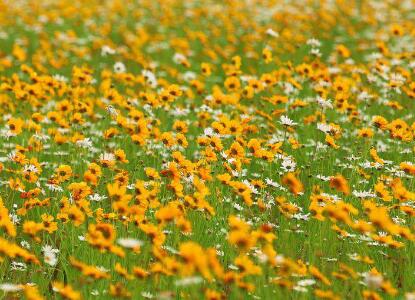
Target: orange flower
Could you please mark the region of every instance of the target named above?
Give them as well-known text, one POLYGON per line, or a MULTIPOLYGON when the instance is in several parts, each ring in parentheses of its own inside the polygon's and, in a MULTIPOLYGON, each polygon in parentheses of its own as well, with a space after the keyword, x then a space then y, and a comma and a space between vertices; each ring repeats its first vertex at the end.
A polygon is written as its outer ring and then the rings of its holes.
POLYGON ((304 192, 304 187, 302 183, 295 175, 296 174, 289 172, 291 173, 287 173, 282 179, 282 183, 288 187, 290 191, 291 192, 295 195, 298 195, 304 192))
POLYGON ((330 187, 335 189, 340 192, 344 193, 345 195, 349 195, 350 193, 350 189, 347 180, 341 175, 339 174, 330 178, 330 187))

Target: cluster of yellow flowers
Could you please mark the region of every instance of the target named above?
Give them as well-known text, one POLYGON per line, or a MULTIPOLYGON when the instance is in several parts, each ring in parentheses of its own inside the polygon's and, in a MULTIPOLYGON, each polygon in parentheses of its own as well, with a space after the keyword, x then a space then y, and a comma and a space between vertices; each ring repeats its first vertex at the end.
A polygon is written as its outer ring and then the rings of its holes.
POLYGON ((415 167, 414 158, 415 120, 415 3, 411 1, 288 1, 270 0, 182 1, 178 0, 42 1, 0 1, 0 207, 0 293, 31 299, 61 298, 74 300, 86 298, 229 299, 262 298, 378 299, 395 297, 415 299, 413 276, 415 229, 415 167))

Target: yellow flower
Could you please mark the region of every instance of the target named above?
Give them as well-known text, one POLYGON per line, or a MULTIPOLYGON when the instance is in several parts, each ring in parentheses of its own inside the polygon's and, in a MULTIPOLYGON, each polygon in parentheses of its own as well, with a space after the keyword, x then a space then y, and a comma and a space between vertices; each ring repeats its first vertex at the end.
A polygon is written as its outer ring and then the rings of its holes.
POLYGON ((236 76, 232 76, 227 78, 226 79, 224 83, 225 87, 230 91, 236 91, 240 88, 241 84, 239 80, 236 76))
POLYGON ((326 135, 325 137, 325 141, 327 144, 329 146, 335 149, 337 149, 341 147, 339 146, 335 143, 335 142, 333 137, 329 135, 326 135))
POLYGON ((309 265, 309 271, 312 276, 323 283, 324 284, 330 286, 331 284, 330 280, 321 273, 316 267, 311 265, 310 267, 309 265))
POLYGON ((293 173, 290 172, 283 176, 281 183, 287 186, 288 186, 289 190, 295 195, 298 195, 304 192, 304 187, 301 181, 296 177, 294 173, 293 173))
POLYGON ((4 205, 2 198, 0 196, 0 228, 3 228, 9 236, 14 237, 16 236, 16 228, 9 216, 9 211, 4 205))
POLYGON ((65 284, 61 282, 56 281, 52 283, 53 290, 61 295, 64 299, 73 300, 78 300, 82 299, 80 292, 79 292, 75 290, 69 285, 65 285, 65 284))
POLYGON ((72 175, 72 168, 68 165, 60 165, 55 171, 55 172, 57 176, 58 181, 61 182, 67 181, 72 175))
POLYGON ((335 189, 340 192, 344 193, 345 195, 349 195, 350 193, 350 189, 347 180, 341 175, 339 174, 330 178, 330 187, 335 189))
POLYGON ((9 129, 13 134, 18 135, 21 133, 22 133, 23 124, 24 124, 23 120, 19 118, 10 118, 7 123, 9 128, 9 129))
POLYGON ((272 53, 269 48, 264 48, 262 52, 262 56, 266 64, 270 63, 271 61, 272 63, 272 53))

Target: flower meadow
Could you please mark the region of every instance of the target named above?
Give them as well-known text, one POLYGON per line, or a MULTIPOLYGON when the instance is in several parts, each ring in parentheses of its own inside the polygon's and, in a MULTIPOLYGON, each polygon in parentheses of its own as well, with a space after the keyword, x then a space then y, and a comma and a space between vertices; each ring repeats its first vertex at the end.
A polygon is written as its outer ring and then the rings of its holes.
POLYGON ((276 299, 415 299, 415 158, 415 1, 372 1, 183 0, 85 0, 0 0, 0 299, 276 299))

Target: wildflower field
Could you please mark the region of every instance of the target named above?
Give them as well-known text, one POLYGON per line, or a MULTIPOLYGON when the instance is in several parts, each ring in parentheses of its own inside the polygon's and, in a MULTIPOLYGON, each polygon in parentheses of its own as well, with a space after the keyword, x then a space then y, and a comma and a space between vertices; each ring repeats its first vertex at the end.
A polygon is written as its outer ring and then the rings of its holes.
POLYGON ((202 0, 106 0, 0 0, 0 299, 308 299, 415 299, 415 2, 411 0, 363 1, 202 0))

